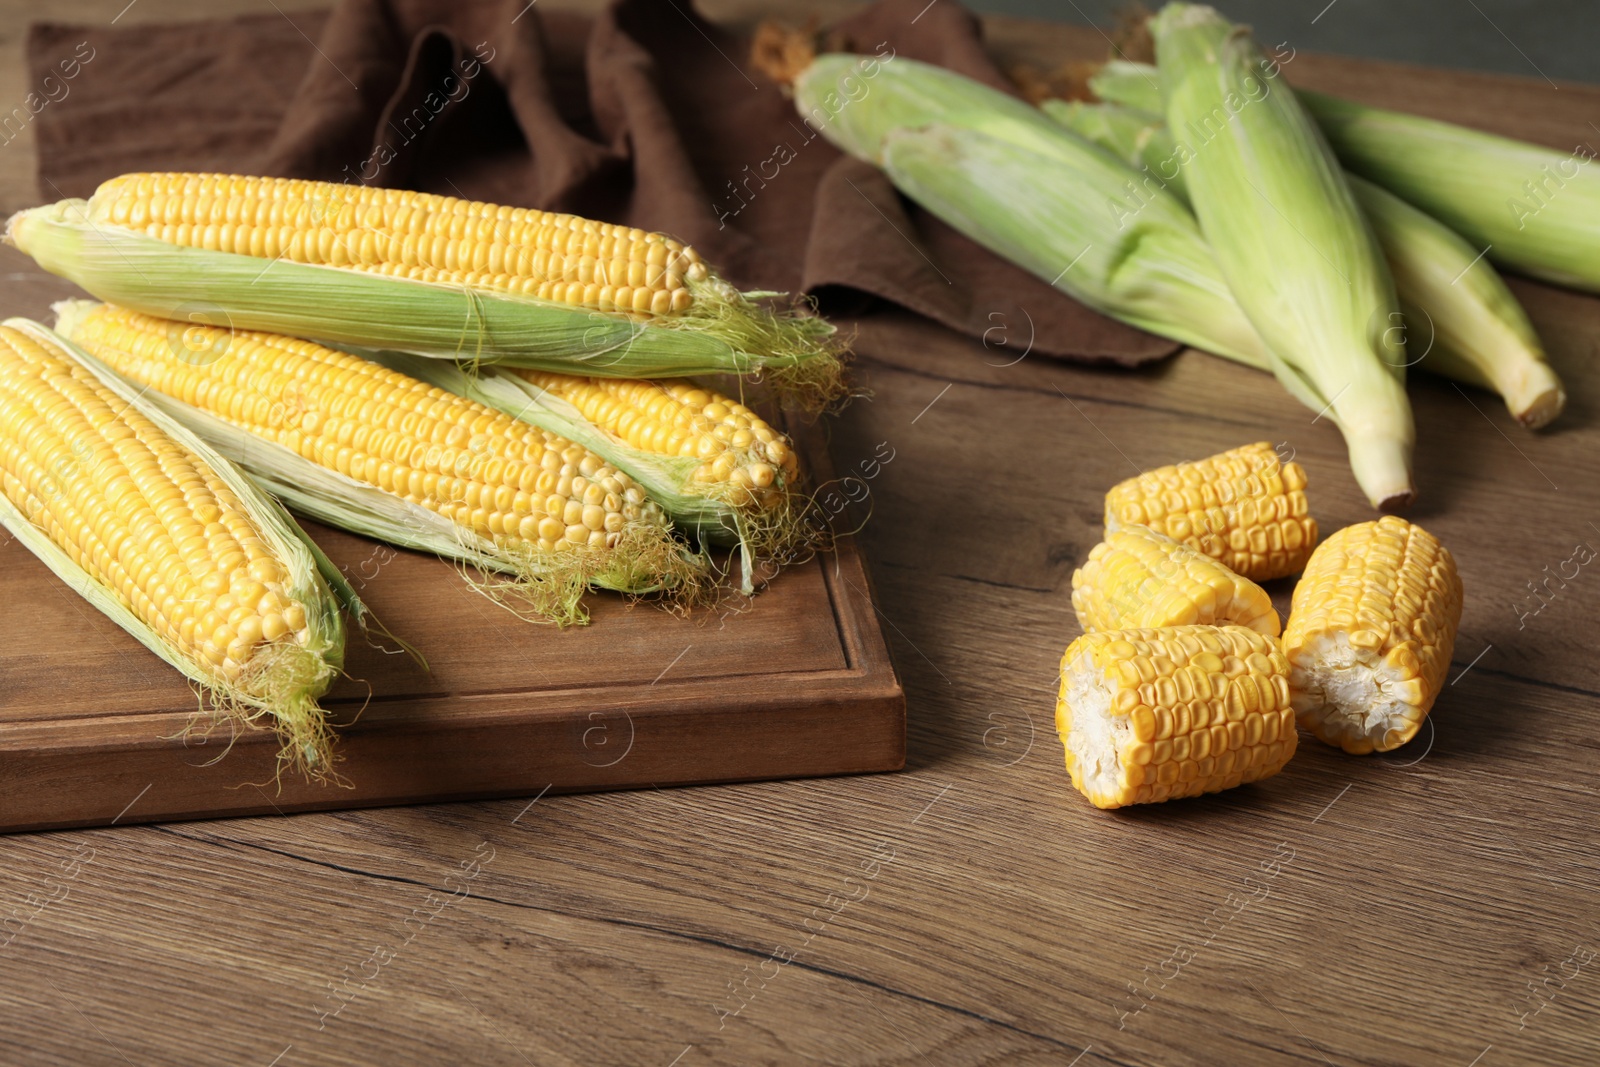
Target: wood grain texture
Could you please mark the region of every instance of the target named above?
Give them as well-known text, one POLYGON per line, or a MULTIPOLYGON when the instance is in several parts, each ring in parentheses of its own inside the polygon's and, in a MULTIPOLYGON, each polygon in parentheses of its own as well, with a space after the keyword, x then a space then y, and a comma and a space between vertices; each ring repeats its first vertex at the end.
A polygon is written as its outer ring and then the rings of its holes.
MULTIPOLYGON (((1418 518, 1458 553, 1468 598, 1452 679, 1419 741, 1388 756, 1357 759, 1308 741, 1280 777, 1223 795, 1143 810, 1098 813, 1071 790, 1051 726, 1057 658, 1077 631, 1066 594, 1072 566, 1096 540, 1104 487, 1136 469, 1260 439, 1289 443, 1309 470, 1314 511, 1326 529, 1368 518, 1335 431, 1289 401, 1268 378, 1196 353, 1137 374, 1067 367, 1028 356, 1021 308, 995 308, 1011 326, 1005 351, 939 333, 909 319, 874 321, 859 338, 873 396, 835 425, 830 452, 841 471, 889 440, 897 457, 874 482, 864 542, 911 709, 906 774, 633 792, 14 836, 0 839, 0 1061, 30 1064, 483 1064, 1200 1065, 1590 1065, 1600 1060, 1600 956, 1600 886, 1595 850, 1600 574, 1586 568, 1535 617, 1519 619, 1519 598, 1581 540, 1600 547, 1600 386, 1595 367, 1600 308, 1592 298, 1517 283, 1573 394, 1568 415, 1548 434, 1521 433, 1493 398, 1418 375, 1412 385, 1420 436, 1418 518)), ((1558 144, 1585 137, 1600 91, 1299 55, 1289 77, 1558 144)), ((1104 50, 1094 33, 991 20, 995 49, 1041 62, 1104 50)), ((748 20, 763 7, 751 0, 711 10, 748 20)))

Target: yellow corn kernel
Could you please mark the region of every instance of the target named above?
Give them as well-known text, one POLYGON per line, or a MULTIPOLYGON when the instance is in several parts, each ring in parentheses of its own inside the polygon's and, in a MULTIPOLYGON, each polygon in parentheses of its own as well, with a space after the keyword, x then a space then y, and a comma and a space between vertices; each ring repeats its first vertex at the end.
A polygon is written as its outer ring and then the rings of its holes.
POLYGON ((123 174, 102 184, 95 194, 97 218, 166 242, 434 282, 518 293, 605 310, 645 309, 659 315, 683 313, 695 303, 687 284, 706 279, 708 270, 695 250, 663 235, 558 213, 496 205, 417 192, 338 183, 200 173, 123 174), (633 290, 623 308, 613 287, 626 282, 633 290))
POLYGON ((1220 791, 1277 774, 1295 752, 1297 740, 1287 681, 1288 665, 1275 639, 1242 627, 1179 626, 1160 629, 1133 629, 1085 634, 1070 644, 1062 660, 1057 726, 1074 786, 1099 808, 1114 808, 1220 791))
POLYGON ((1269 443, 1259 442, 1200 460, 1157 468, 1120 483, 1106 494, 1105 523, 1107 534, 1128 526, 1147 526, 1217 559, 1244 577, 1259 582, 1300 572, 1317 543, 1317 524, 1309 514, 1305 495, 1306 475, 1299 463, 1283 462, 1269 443))
POLYGON ((1427 531, 1398 517, 1390 516, 1338 530, 1316 549, 1294 591, 1283 647, 1290 666, 1290 686, 1299 723, 1325 742, 1355 755, 1394 749, 1414 737, 1440 691, 1449 668, 1463 603, 1462 584, 1452 555, 1427 531))
POLYGON ((1085 564, 1072 575, 1072 604, 1085 632, 1194 625, 1240 625, 1274 638, 1280 633, 1280 620, 1266 591, 1209 556, 1146 527, 1133 526, 1114 531, 1092 550, 1085 564))

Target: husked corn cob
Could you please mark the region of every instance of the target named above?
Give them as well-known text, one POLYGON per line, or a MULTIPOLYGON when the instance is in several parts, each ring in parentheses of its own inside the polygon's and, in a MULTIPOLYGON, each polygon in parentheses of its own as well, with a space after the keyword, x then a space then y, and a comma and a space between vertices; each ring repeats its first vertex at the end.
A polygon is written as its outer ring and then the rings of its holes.
POLYGON ((747 407, 730 398, 682 381, 592 378, 489 366, 472 372, 449 362, 389 351, 351 349, 363 357, 536 426, 584 446, 633 479, 679 528, 718 544, 737 544, 742 555, 741 590, 754 593, 756 564, 781 566, 805 560, 827 541, 827 527, 818 525, 801 492, 798 459, 790 442, 747 407))
POLYGON ((1307 510, 1305 470, 1296 462, 1283 462, 1268 442, 1258 442, 1200 460, 1156 468, 1120 483, 1106 494, 1105 525, 1107 536, 1127 526, 1149 526, 1212 557, 1247 579, 1265 581, 1301 571, 1317 542, 1318 526, 1307 510))
POLYGON ((1238 625, 1275 638, 1280 632, 1280 620, 1268 594, 1254 583, 1232 571, 1208 555, 1144 526, 1131 526, 1108 534, 1091 552, 1085 564, 1072 575, 1072 604, 1085 632, 1193 625, 1238 625))
POLYGON ((730 398, 680 380, 633 380, 589 378, 529 370, 515 371, 526 380, 574 405, 587 420, 639 450, 665 456, 692 457, 701 461, 689 477, 698 486, 721 486, 736 506, 777 504, 782 498, 784 484, 792 484, 799 475, 798 462, 790 442, 746 406, 730 398))
POLYGON ((1075 639, 1063 656, 1057 722, 1074 786, 1100 809, 1217 792, 1276 774, 1294 754, 1297 742, 1284 656, 1273 638, 1242 627, 1183 626, 1090 633, 1075 639))
MULTIPOLYGON (((473 562, 487 562, 525 578, 537 611, 567 622, 579 619, 574 587, 590 584, 636 593, 693 582, 695 570, 674 543, 664 516, 633 480, 581 446, 484 406, 351 354, 283 336, 169 322, 102 303, 63 312, 63 330, 115 372, 260 441, 271 442, 307 462, 444 518, 459 528, 473 562)), ((349 526, 349 518, 336 509, 316 517, 349 526)), ((249 437, 239 444, 249 463, 249 437)), ((403 529, 389 538, 408 544, 403 529)))
POLYGON ((1295 590, 1283 645, 1290 669, 1290 689, 1299 723, 1323 741, 1355 754, 1392 750, 1414 737, 1441 689, 1450 663, 1464 596, 1452 554, 1422 528, 1393 516, 1340 529, 1317 548, 1295 590))
POLYGON ((841 346, 825 320, 793 310, 774 311, 754 301, 779 294, 744 294, 716 275, 691 247, 661 234, 561 214, 379 187, 207 173, 135 173, 109 179, 88 201, 69 200, 19 213, 8 222, 5 237, 46 269, 77 282, 100 299, 153 315, 189 320, 198 310, 216 324, 431 356, 624 378, 726 373, 768 377, 781 392, 816 407, 842 395, 841 346))
POLYGON ((214 453, 98 378, 50 332, 24 320, 10 320, 0 328, 0 516, 59 576, 158 654, 210 692, 220 707, 245 717, 274 719, 285 741, 284 759, 320 776, 328 770, 330 736, 317 702, 342 664, 344 633, 337 602, 292 520, 214 453))
POLYGON ((194 173, 135 173, 111 179, 96 190, 96 221, 122 226, 175 245, 513 293, 605 311, 622 311, 661 316, 688 311, 695 298, 686 285, 707 280, 708 270, 696 251, 665 235, 561 213, 509 207, 405 190, 289 179, 194 173))

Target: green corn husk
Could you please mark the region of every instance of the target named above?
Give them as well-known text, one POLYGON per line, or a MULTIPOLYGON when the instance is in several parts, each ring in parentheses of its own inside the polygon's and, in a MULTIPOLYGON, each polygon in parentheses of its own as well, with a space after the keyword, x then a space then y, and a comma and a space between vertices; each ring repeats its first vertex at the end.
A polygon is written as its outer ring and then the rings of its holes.
POLYGON ((1193 137, 1185 181, 1202 228, 1235 295, 1273 354, 1273 370, 1286 387, 1313 410, 1330 415, 1343 432, 1355 477, 1374 506, 1387 509, 1405 505, 1415 496, 1409 467, 1415 431, 1404 387, 1404 344, 1392 329, 1400 310, 1386 262, 1333 155, 1294 96, 1259 74, 1263 57, 1246 29, 1231 25, 1207 6, 1169 3, 1149 24, 1156 43, 1168 125, 1178 138, 1193 137))
MULTIPOLYGON (((1546 360, 1542 345, 1524 310, 1494 268, 1454 231, 1381 187, 1351 174, 1345 175, 1389 263, 1410 338, 1424 341, 1424 353, 1413 357, 1415 367, 1500 393, 1513 417, 1528 428, 1540 428, 1558 416, 1565 404, 1565 389, 1546 360)), ((1188 192, 1176 144, 1161 117, 1123 106, 1052 100, 1040 105, 1053 118, 1137 166, 1187 203, 1188 192)))
POLYGON ((1409 344, 1425 344, 1423 353, 1413 357, 1414 365, 1458 381, 1499 392, 1516 421, 1531 429, 1542 428, 1561 413, 1567 400, 1564 387, 1546 359, 1542 344, 1521 305, 1489 261, 1450 227, 1383 188, 1351 174, 1348 182, 1372 225, 1393 275, 1405 318, 1409 344))
POLYGON ((881 166, 899 189, 951 226, 1102 313, 1185 344, 1242 359, 1259 352, 1261 340, 1233 298, 1189 211, 1161 188, 1140 186, 1136 172, 1110 153, 1062 129, 1034 107, 951 71, 903 58, 885 62, 840 54, 819 55, 794 83, 797 110, 835 144, 853 156, 881 166))
MULTIPOLYGON (((1296 94, 1346 168, 1397 195, 1457 232, 1503 267, 1557 284, 1600 292, 1600 175, 1591 165, 1597 153, 1586 143, 1567 153, 1449 123, 1367 105, 1308 90, 1298 90, 1296 94)), ((1091 90, 1103 101, 1151 111, 1150 78, 1157 69, 1147 64, 1111 61, 1088 80, 1091 90)))
POLYGON ((702 462, 695 457, 667 456, 638 449, 590 422, 574 405, 516 374, 493 367, 482 367, 474 374, 453 363, 390 351, 349 348, 345 349, 447 391, 466 397, 584 446, 633 478, 665 511, 675 525, 712 544, 738 546, 741 556, 741 591, 747 595, 754 593, 754 575, 759 562, 790 564, 806 560, 824 545, 823 531, 804 522, 804 506, 795 498, 779 508, 740 507, 728 501, 726 487, 698 485, 690 477, 702 462))
POLYGON ((754 300, 782 295, 763 292, 741 293, 715 275, 689 285, 696 298, 690 311, 647 319, 498 292, 170 244, 107 221, 108 205, 94 199, 62 201, 17 213, 8 221, 4 238, 50 272, 72 280, 102 300, 160 317, 285 334, 328 342, 397 349, 428 356, 609 377, 677 377, 728 373, 770 382, 776 394, 814 411, 843 396, 842 346, 832 325, 813 315, 770 311, 754 300))
POLYGON ((1123 60, 1110 60, 1103 64, 1088 80, 1088 88, 1101 100, 1158 116, 1165 114, 1165 107, 1158 68, 1154 65, 1123 60))
POLYGON ((1595 150, 1584 144, 1567 153, 1426 118, 1359 104, 1303 90, 1298 95, 1346 166, 1450 226, 1495 262, 1520 273, 1575 288, 1600 292, 1600 171, 1593 165, 1595 150))
POLYGON ((131 386, 73 343, 32 320, 12 317, 3 324, 67 354, 120 399, 207 466, 230 488, 254 520, 260 535, 284 569, 286 591, 305 607, 310 643, 264 645, 262 670, 231 683, 201 666, 123 603, 115 591, 97 580, 0 493, 0 522, 72 589, 155 654, 189 679, 208 701, 216 715, 241 723, 273 726, 280 737, 279 769, 295 769, 318 781, 331 778, 333 734, 317 702, 342 669, 346 636, 341 608, 366 627, 370 615, 353 588, 276 500, 264 493, 232 463, 151 402, 151 395, 131 386))
MULTIPOLYGON (((295 511, 323 523, 387 543, 453 560, 480 573, 506 576, 476 583, 476 589, 523 618, 566 626, 588 621, 581 596, 591 586, 637 596, 670 592, 669 604, 692 604, 701 598, 709 577, 708 562, 664 535, 665 528, 641 522, 624 530, 621 545, 601 552, 586 547, 553 553, 519 552, 503 547, 440 514, 307 459, 285 447, 263 439, 151 387, 142 393, 148 402, 236 463, 263 489, 295 511)), ((57 332, 70 338, 94 301, 70 300, 55 304, 57 332)))

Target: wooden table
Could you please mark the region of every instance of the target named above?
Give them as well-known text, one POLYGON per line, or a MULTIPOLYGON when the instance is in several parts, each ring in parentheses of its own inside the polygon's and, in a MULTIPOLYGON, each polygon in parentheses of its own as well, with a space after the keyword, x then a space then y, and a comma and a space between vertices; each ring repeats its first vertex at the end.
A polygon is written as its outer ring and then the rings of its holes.
MULTIPOLYGON (((1600 306, 1586 297, 1518 284, 1573 395, 1566 418, 1544 435, 1520 432, 1493 397, 1417 376, 1419 520, 1455 549, 1469 595, 1451 681, 1420 740, 1388 757, 1354 759, 1308 740, 1283 774, 1255 788, 1142 810, 1101 814, 1070 789, 1051 721, 1058 658, 1077 630, 1065 591, 1074 565, 1097 539, 1103 488, 1139 469, 1259 439, 1288 443, 1309 471, 1315 511, 1326 530, 1371 517, 1348 474, 1337 432, 1290 401, 1270 379, 1196 353, 1142 373, 1112 373, 1024 357, 1026 323, 1016 322, 1004 351, 888 319, 863 325, 860 366, 876 394, 836 426, 833 456, 842 467, 888 440, 898 457, 875 481, 865 542, 911 707, 908 771, 902 774, 39 834, 0 839, 0 913, 29 916, 0 930, 0 1062, 80 1064, 891 1064, 1592 1064, 1600 1060, 1600 866, 1596 859, 1600 574, 1586 566, 1532 616, 1529 587, 1600 535, 1600 383, 1595 372, 1600 306)), ((1600 90, 1297 55, 1290 79, 1571 148, 1600 116, 1600 90)), ((1104 53, 1095 32, 991 20, 996 50, 1040 63, 1104 53)), ((29 4, 4 0, 2 99, 20 98, 19 43, 29 4)), ((8 209, 34 200, 26 140, 0 152, 0 197, 8 209)), ((125 19, 289 6, 288 2, 143 0, 125 19)), ((54 16, 109 20, 126 0, 74 0, 54 16)), ((752 1, 710 5, 720 17, 749 18, 752 1)))

